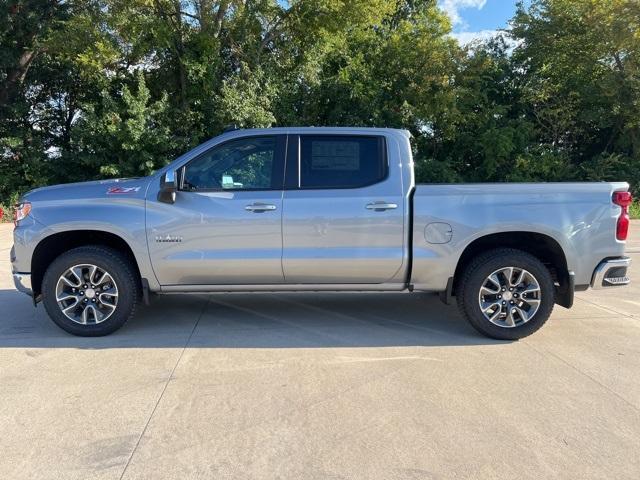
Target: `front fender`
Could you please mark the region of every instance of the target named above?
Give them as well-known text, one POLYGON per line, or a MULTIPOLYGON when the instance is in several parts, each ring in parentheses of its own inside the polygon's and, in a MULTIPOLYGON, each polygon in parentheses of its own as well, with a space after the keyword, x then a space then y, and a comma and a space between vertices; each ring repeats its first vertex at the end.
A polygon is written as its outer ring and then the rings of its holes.
POLYGON ((31 258, 38 244, 52 235, 65 232, 82 231, 94 231, 107 233, 117 236, 129 246, 137 263, 141 276, 147 279, 152 290, 160 288, 150 263, 145 230, 145 203, 144 195, 138 197, 56 200, 33 202, 30 222, 22 222, 16 230, 16 250, 21 256, 31 258))

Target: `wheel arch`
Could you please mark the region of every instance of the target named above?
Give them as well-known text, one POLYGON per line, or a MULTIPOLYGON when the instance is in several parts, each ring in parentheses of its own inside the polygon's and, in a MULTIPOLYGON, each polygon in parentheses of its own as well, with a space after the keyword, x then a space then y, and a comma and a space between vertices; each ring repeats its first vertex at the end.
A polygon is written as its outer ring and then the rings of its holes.
POLYGON ((117 234, 101 230, 70 230, 55 233, 43 238, 35 247, 31 260, 31 276, 34 299, 37 301, 42 292, 42 282, 46 271, 50 264, 62 254, 74 248, 90 245, 104 246, 115 250, 121 253, 128 259, 135 269, 138 281, 142 283, 142 277, 137 259, 132 248, 127 241, 117 234))
POLYGON ((542 233, 526 231, 509 231, 489 234, 475 239, 465 247, 457 263, 454 275, 450 283, 451 293, 455 295, 462 273, 468 264, 476 257, 486 251, 498 248, 514 248, 528 253, 539 259, 550 271, 556 287, 556 303, 567 308, 571 308, 574 293, 573 276, 569 270, 566 254, 561 245, 553 237, 542 233))

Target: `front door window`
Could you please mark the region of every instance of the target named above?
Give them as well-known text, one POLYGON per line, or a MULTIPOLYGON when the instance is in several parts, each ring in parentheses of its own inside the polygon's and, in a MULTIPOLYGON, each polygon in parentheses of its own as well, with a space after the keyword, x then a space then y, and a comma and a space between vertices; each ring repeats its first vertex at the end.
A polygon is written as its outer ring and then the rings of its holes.
POLYGON ((281 189, 282 178, 276 171, 276 137, 249 137, 228 142, 207 152, 188 163, 184 169, 182 185, 182 190, 187 191, 255 190, 262 190, 281 189))

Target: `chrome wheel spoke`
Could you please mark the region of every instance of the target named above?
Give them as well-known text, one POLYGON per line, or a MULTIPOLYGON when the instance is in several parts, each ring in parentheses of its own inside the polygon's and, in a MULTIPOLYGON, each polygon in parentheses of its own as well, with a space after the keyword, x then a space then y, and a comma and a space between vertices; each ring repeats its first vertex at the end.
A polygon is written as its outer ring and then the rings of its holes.
POLYGON ((505 322, 506 326, 513 327, 516 325, 515 320, 513 315, 514 313, 514 309, 510 308, 507 313, 507 314, 505 318, 505 322))
POLYGON ((513 309, 519 316, 522 321, 525 322, 529 320, 529 316, 527 312, 526 312, 522 309, 521 308, 516 306, 513 309))
POLYGON ((79 265, 68 270, 69 273, 74 276, 78 283, 75 285, 77 286, 81 285, 83 282, 83 274, 82 269, 79 265))
POLYGON ((116 306, 117 305, 113 304, 102 302, 101 306, 103 306, 107 309, 111 311, 115 310, 116 306))
POLYGON ((82 282, 81 278, 79 278, 76 274, 76 273, 71 270, 69 270, 59 279, 61 280, 67 285, 71 287, 77 288, 81 286, 82 282), (68 274, 72 275, 72 279, 68 278, 68 274), (73 278, 76 281, 72 281, 73 278))
POLYGON ((72 283, 70 280, 63 276, 59 279, 62 281, 67 285, 73 287, 77 287, 81 285, 78 283, 72 283))
POLYGON ((88 280, 90 284, 95 284, 94 278, 97 270, 98 270, 98 267, 94 265, 91 265, 89 269, 88 280))
POLYGON ((82 316, 82 323, 84 324, 88 324, 89 322, 90 316, 94 321, 94 323, 97 323, 97 318, 95 306, 94 308, 93 305, 88 305, 83 309, 82 316))
POLYGON ((481 294, 488 295, 494 295, 499 293, 500 292, 500 288, 499 287, 496 289, 495 290, 490 288, 485 285, 484 284, 481 288, 481 294))
POLYGON ((513 286, 512 281, 514 271, 514 267, 508 267, 503 270, 503 274, 506 278, 506 282, 505 286, 507 287, 511 287, 513 286))
POLYGON ((519 285, 523 282, 525 277, 527 273, 526 270, 522 269, 519 274, 517 280, 511 285, 514 286, 514 287, 519 285))
POLYGON ((71 294, 63 292, 62 294, 58 294, 56 297, 56 301, 61 302, 62 302, 73 299, 77 302, 78 300, 78 296, 74 294, 71 294))
POLYGON ((498 277, 496 273, 494 273, 487 278, 487 280, 493 283, 497 288, 496 292, 499 292, 501 287, 503 286, 498 277))
POLYGON ((72 304, 62 309, 63 313, 65 313, 78 306, 79 302, 79 299, 76 298, 76 301, 72 304))
POLYGON ((117 299, 117 294, 112 294, 104 293, 99 295, 99 300, 101 305, 103 305, 108 308, 113 309, 116 307, 117 299))
POLYGON ((98 286, 103 285, 110 282, 112 283, 113 282, 111 276, 106 272, 102 272, 102 273, 98 280, 94 281, 93 283, 98 286))

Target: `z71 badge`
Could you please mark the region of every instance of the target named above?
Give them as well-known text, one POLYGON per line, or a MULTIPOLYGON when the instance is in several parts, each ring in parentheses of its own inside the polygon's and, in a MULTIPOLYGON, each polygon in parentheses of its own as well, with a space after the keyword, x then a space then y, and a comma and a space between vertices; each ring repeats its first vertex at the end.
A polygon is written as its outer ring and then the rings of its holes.
POLYGON ((111 187, 107 190, 107 194, 123 194, 134 193, 139 191, 141 187, 140 186, 136 186, 134 187, 111 187))

